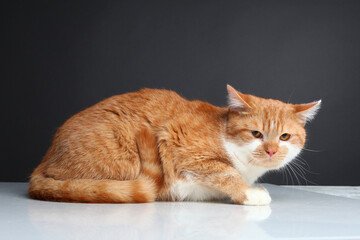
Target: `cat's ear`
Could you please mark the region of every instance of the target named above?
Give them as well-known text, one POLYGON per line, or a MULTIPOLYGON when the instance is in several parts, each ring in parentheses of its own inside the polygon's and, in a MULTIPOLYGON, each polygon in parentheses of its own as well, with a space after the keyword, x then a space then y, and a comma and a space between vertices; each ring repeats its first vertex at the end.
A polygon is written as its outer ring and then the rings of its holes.
POLYGON ((295 105, 295 111, 298 116, 303 123, 305 124, 305 123, 310 121, 313 119, 320 108, 321 104, 321 100, 320 100, 318 101, 317 101, 305 104, 299 104, 295 105))
POLYGON ((228 97, 228 104, 231 111, 239 112, 243 112, 247 111, 251 109, 251 106, 245 101, 246 97, 245 95, 239 92, 229 85, 227 85, 228 97))

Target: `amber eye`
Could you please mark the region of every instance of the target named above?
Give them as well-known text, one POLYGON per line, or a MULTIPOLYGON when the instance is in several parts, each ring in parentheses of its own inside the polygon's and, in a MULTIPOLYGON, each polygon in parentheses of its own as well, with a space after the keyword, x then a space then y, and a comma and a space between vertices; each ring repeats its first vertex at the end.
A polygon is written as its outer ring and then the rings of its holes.
POLYGON ((264 136, 258 131, 252 131, 252 135, 257 138, 261 138, 264 136))
POLYGON ((285 141, 289 140, 289 139, 291 135, 287 133, 285 133, 280 136, 280 140, 285 141))

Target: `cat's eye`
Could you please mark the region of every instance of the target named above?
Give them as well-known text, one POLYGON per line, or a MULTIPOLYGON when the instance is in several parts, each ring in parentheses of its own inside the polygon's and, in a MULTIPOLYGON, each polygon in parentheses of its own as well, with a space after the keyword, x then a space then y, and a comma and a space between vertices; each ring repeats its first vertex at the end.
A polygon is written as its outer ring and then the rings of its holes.
POLYGON ((260 133, 262 132, 256 131, 252 131, 252 135, 256 138, 261 138, 264 136, 260 133))
POLYGON ((287 133, 285 133, 280 136, 280 140, 285 141, 289 140, 289 139, 291 135, 287 133))

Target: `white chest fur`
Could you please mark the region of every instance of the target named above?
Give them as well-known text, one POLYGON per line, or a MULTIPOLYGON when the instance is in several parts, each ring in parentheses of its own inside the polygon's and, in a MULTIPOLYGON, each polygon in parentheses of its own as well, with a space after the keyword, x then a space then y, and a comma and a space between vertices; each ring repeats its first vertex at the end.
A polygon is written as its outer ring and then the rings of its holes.
POLYGON ((213 200, 222 199, 226 197, 224 194, 216 190, 215 190, 202 186, 191 181, 178 181, 171 187, 170 191, 170 195, 175 199, 181 201, 185 200, 192 201, 196 201, 213 200))
POLYGON ((229 141, 224 138, 223 141, 223 145, 229 157, 234 166, 241 175, 246 182, 250 185, 254 183, 257 179, 267 171, 265 168, 252 165, 248 163, 249 155, 262 143, 258 141, 254 141, 251 143, 246 145, 240 146, 234 143, 229 141))
MULTIPOLYGON (((260 143, 255 141, 251 144, 243 146, 238 146, 237 144, 224 140, 223 141, 224 147, 228 155, 234 166, 241 175, 246 182, 250 185, 254 183, 257 179, 267 171, 267 169, 260 167, 255 166, 248 163, 249 155, 260 143)), ((192 181, 190 176, 187 180, 177 181, 170 189, 169 194, 175 199, 181 201, 185 200, 194 201, 214 200, 219 199, 223 199, 227 196, 216 190, 203 186, 202 186, 192 181)))

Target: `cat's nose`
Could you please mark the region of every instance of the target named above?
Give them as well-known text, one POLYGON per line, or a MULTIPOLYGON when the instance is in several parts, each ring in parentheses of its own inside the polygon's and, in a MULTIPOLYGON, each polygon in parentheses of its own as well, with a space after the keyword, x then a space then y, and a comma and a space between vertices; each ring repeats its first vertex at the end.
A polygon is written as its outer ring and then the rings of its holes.
POLYGON ((276 152, 276 150, 266 150, 267 154, 268 153, 270 157, 273 156, 276 152))

